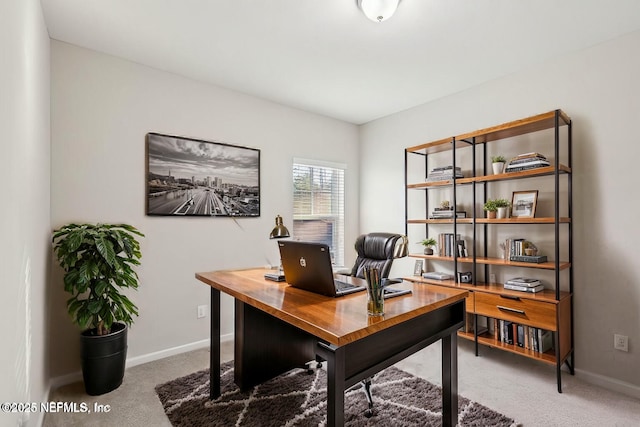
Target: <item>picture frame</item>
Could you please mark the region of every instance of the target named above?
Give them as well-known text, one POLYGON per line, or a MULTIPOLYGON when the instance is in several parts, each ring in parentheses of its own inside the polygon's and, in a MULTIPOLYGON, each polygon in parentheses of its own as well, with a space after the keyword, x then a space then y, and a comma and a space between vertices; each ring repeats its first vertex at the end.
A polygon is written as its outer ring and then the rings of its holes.
POLYGON ((538 190, 530 190, 526 191, 514 191, 513 193, 511 206, 512 208, 511 217, 518 218, 534 218, 537 204, 538 190))
POLYGON ((217 142, 151 132, 146 135, 146 214, 150 216, 229 217, 260 217, 260 150, 258 149, 217 142))
POLYGON ((415 263, 413 276, 421 276, 423 271, 423 260, 416 260, 415 263))

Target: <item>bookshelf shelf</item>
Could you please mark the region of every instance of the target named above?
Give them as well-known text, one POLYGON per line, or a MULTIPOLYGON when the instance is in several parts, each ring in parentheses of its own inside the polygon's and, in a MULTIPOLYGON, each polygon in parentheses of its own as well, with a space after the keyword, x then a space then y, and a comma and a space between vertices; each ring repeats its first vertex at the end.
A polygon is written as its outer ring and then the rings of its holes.
MULTIPOLYGON (((475 222, 478 224, 515 224, 513 225, 522 224, 555 224, 555 218, 551 217, 545 218, 505 218, 499 219, 479 218, 475 218, 475 222)), ((453 224, 453 219, 408 219, 407 224, 453 224)), ((458 218, 456 222, 459 224, 473 224, 473 218, 458 218)), ((571 219, 567 217, 561 217, 558 222, 562 224, 567 224, 571 222, 571 219)))
MULTIPOLYGON (((504 343, 487 334, 483 334, 478 336, 479 343, 491 347, 532 358, 548 364, 555 365, 556 363, 556 358, 554 353, 550 351, 543 353, 536 352, 532 350, 523 348, 516 345, 504 343)), ((473 333, 469 333, 460 331, 462 332, 458 332, 458 336, 471 341, 475 341, 475 337, 473 333)))
MULTIPOLYGON (((544 113, 484 129, 405 148, 405 231, 411 241, 413 230, 425 229, 419 238, 436 236, 433 231, 447 230, 439 241, 439 251, 432 255, 413 253, 408 256, 425 261, 425 270, 444 271, 451 269, 454 277, 461 272, 472 271, 472 283, 459 283, 455 280, 436 280, 413 276, 404 279, 431 285, 461 288, 470 291, 466 306, 472 320, 458 336, 475 342, 477 356, 481 345, 510 352, 556 366, 558 392, 562 392, 561 367, 565 363, 574 374, 572 224, 572 121, 561 109, 544 113), (499 185, 527 191, 541 182, 552 183, 552 190, 544 189, 545 217, 485 219, 482 207, 492 186, 499 185), (492 174, 487 144, 504 144, 506 150, 525 140, 534 146, 539 142, 553 142, 553 155, 543 166, 514 172, 492 174), (503 227, 521 232, 532 226, 530 233, 536 233, 541 241, 552 242, 554 249, 547 251, 548 261, 539 263, 507 260, 486 255, 498 253, 496 237, 503 227), (488 279, 497 271, 508 271, 515 268, 525 268, 533 275, 544 274, 546 289, 536 293, 507 290, 502 283, 491 283, 488 279), (494 330, 498 322, 509 322, 516 329, 540 331, 547 344, 552 341, 552 349, 543 353, 511 343, 513 337, 502 337, 508 330, 494 330), (430 207, 439 199, 431 195, 444 192, 451 203, 453 212, 465 211, 465 218, 430 218, 434 216, 443 216, 443 212, 430 212, 430 207), (491 333, 475 332, 482 323, 486 324, 491 333), (409 177, 425 177, 424 181, 416 180, 409 181, 409 177), (430 171, 432 157, 438 167, 430 171), (435 176, 452 179, 432 181, 435 176), (412 196, 420 202, 410 206, 412 196), (448 155, 450 163, 441 164, 448 155)), ((544 159, 536 153, 529 153, 517 159, 536 157, 544 159)))
MULTIPOLYGON (((456 185, 472 184, 472 183, 509 180, 532 177, 536 177, 552 175, 554 174, 556 170, 554 166, 549 166, 523 171, 505 173, 465 178, 460 178, 455 180, 456 185)), ((413 189, 422 189, 431 187, 454 186, 454 180, 445 180, 443 181, 425 182, 408 184, 406 188, 413 189)), ((558 170, 561 173, 571 173, 571 168, 564 165, 559 165, 558 170)))
MULTIPOLYGON (((525 262, 505 260, 501 258, 481 257, 476 257, 475 260, 476 264, 515 267, 522 267, 538 269, 556 270, 556 262, 545 262, 541 263, 525 262)), ((410 254, 411 257, 429 260, 449 261, 453 262, 455 258, 448 256, 414 254, 410 254)), ((458 263, 462 263, 473 264, 475 258, 469 257, 457 257, 456 259, 458 263)), ((571 267, 571 263, 566 261, 560 261, 558 268, 563 270, 571 267)))

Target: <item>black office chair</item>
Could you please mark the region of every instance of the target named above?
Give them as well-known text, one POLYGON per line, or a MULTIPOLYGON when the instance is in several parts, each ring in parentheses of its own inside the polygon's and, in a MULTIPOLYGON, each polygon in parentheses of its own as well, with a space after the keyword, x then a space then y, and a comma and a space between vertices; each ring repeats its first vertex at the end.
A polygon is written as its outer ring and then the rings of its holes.
POLYGON ((377 232, 360 235, 356 240, 355 247, 357 254, 357 258, 350 275, 364 279, 364 271, 368 268, 378 268, 380 277, 384 279, 388 278, 393 260, 407 255, 407 239, 404 235, 389 233, 377 232))
MULTIPOLYGON (((358 255, 350 275, 365 279, 364 272, 366 268, 377 268, 383 281, 383 285, 386 283, 401 281, 388 279, 393 259, 408 256, 408 241, 406 236, 398 234, 379 232, 360 235, 356 240, 355 247, 358 255)), ((364 413, 368 417, 372 416, 373 402, 371 392, 371 377, 365 379, 361 382, 364 388, 368 403, 368 410, 364 413)))

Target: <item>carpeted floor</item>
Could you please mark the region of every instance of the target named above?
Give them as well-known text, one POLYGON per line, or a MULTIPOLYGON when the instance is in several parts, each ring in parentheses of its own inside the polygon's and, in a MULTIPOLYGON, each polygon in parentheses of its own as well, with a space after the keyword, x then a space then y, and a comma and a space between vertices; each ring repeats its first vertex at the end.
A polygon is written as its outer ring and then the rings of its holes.
MULTIPOLYGON (((209 370, 204 370, 158 385, 155 389, 167 415, 173 426, 279 426, 304 427, 314 425, 324 425, 326 421, 326 370, 319 369, 310 374, 301 369, 292 371, 256 387, 249 392, 241 393, 233 381, 233 365, 231 361, 222 365, 221 397, 213 401, 208 401, 209 385, 209 370)), ((376 375, 372 384, 372 393, 374 397, 374 414, 370 419, 364 415, 368 405, 362 387, 357 386, 345 392, 345 424, 351 426, 383 425, 388 426, 441 426, 441 391, 439 387, 394 367, 390 367, 376 375)), ((459 426, 513 426, 518 425, 511 419, 475 402, 459 397, 459 426)))

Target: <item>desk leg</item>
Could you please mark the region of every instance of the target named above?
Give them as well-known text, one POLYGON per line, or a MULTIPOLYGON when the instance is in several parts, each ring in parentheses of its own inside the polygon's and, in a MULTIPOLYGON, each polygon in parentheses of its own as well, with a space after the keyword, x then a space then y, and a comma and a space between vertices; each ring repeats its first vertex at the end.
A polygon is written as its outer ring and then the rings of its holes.
POLYGON ((332 357, 327 357, 327 427, 340 427, 344 425, 344 405, 345 383, 345 347, 340 347, 336 348, 331 346, 333 348, 332 357))
POLYGON ((220 327, 220 291, 211 287, 211 305, 210 313, 211 317, 210 322, 210 393, 209 398, 212 400, 220 396, 220 327))
POLYGON ((458 380, 457 376, 458 372, 457 359, 457 333, 455 330, 452 334, 442 338, 442 390, 443 394, 442 399, 442 414, 443 420, 442 425, 446 427, 453 427, 457 425, 458 421, 457 417, 458 409, 458 380))

